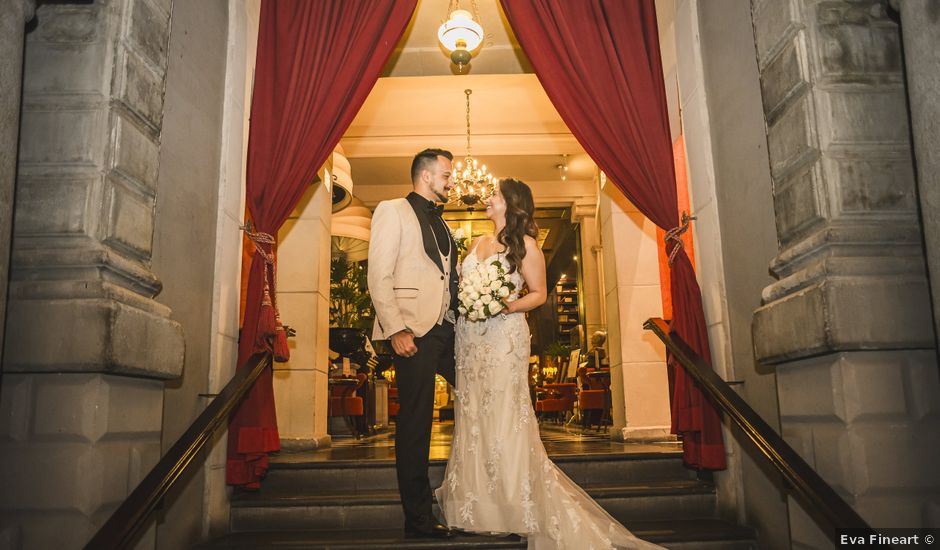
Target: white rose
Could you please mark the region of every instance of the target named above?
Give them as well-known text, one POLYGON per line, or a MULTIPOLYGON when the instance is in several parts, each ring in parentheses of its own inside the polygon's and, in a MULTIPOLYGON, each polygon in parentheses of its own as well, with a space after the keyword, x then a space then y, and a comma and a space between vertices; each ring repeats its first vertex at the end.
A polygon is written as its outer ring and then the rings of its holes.
POLYGON ((490 284, 489 288, 490 290, 495 291, 502 287, 502 285, 501 281, 495 280, 490 284))
POLYGON ((468 299, 472 301, 477 301, 480 297, 480 293, 475 290, 472 290, 468 295, 468 299))
POLYGON ((481 301, 483 300, 478 299, 473 303, 473 307, 478 310, 482 309, 484 302, 481 301))
POLYGON ((505 286, 501 286, 498 290, 498 295, 503 298, 508 297, 510 293, 510 292, 509 288, 505 286))
POLYGON ((502 302, 494 301, 490 303, 488 308, 491 314, 495 315, 495 314, 500 312, 503 308, 502 302))
POLYGON ((487 294, 482 296, 480 300, 484 305, 489 304, 493 299, 491 295, 487 294))
POLYGON ((464 231, 462 227, 456 229, 453 234, 453 238, 456 240, 459 240, 464 238, 464 231))
POLYGON ((479 315, 478 315, 477 311, 471 311, 468 316, 468 320, 475 321, 479 319, 479 315))
POLYGON ((468 311, 467 308, 462 305, 460 305, 459 307, 458 305, 458 310, 461 315, 466 315, 468 311))

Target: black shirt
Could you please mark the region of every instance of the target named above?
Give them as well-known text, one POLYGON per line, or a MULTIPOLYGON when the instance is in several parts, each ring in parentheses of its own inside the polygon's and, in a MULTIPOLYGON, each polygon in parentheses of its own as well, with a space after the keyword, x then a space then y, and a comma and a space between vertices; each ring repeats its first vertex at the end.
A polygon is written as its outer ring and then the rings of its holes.
MULTIPOLYGON (((414 210, 422 228, 422 234, 430 228, 441 254, 450 254, 450 266, 441 266, 441 257, 431 258, 445 272, 449 274, 449 287, 451 298, 450 309, 456 312, 458 304, 457 296, 459 289, 459 280, 456 272, 457 258, 456 247, 451 237, 450 231, 446 223, 442 218, 443 206, 428 200, 415 192, 410 192, 406 198, 414 210)), ((426 252, 430 253, 433 248, 429 249, 426 239, 426 252)))
POLYGON ((451 244, 450 233, 448 228, 441 216, 443 207, 434 202, 428 200, 415 192, 411 192, 406 198, 418 212, 419 208, 425 212, 424 221, 420 215, 418 220, 422 222, 427 221, 434 234, 436 241, 441 253, 445 255, 453 252, 451 244))

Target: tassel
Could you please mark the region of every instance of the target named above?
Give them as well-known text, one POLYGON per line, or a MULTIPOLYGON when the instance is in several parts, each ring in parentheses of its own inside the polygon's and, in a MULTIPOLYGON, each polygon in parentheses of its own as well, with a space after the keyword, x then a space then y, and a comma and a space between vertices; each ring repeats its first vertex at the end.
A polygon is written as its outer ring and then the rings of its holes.
POLYGON ((269 339, 274 335, 279 324, 277 320, 277 314, 271 299, 267 277, 267 273, 265 269, 263 296, 258 324, 258 342, 263 345, 264 350, 270 348, 269 339))
POLYGON ((290 353, 287 339, 285 331, 282 326, 278 325, 273 338, 273 357, 275 362, 287 362, 290 358, 290 353))

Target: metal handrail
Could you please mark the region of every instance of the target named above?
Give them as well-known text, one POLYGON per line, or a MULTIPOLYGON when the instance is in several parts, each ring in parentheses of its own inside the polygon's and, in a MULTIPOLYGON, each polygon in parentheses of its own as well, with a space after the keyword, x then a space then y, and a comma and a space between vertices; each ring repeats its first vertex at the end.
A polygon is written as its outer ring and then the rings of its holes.
POLYGON ((818 522, 822 522, 836 528, 828 531, 830 537, 835 538, 835 529, 855 529, 864 530, 871 534, 876 533, 868 524, 801 456, 769 425, 695 352, 680 338, 674 334, 670 334, 667 322, 660 318, 650 318, 644 324, 644 328, 651 331, 660 338, 674 358, 710 398, 715 405, 742 430, 757 451, 780 472, 796 497, 818 522))
POLYGON ((171 488, 181 477, 216 431, 228 420, 230 414, 246 395, 262 372, 272 365, 272 355, 265 354, 257 357, 257 362, 246 368, 239 369, 219 394, 194 421, 130 494, 85 546, 86 550, 118 549, 131 547, 135 541, 135 537, 153 511, 171 488))

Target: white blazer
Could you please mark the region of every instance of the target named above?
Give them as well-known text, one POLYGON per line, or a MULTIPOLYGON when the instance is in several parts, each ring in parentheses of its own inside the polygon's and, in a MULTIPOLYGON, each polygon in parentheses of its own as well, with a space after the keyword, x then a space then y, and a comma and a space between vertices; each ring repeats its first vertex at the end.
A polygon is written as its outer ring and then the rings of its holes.
POLYGON ((376 313, 376 320, 372 336, 373 340, 389 339, 393 334, 407 328, 417 337, 423 336, 440 322, 448 279, 426 252, 420 223, 410 203, 404 198, 379 202, 372 218, 368 260, 368 286, 376 313))

